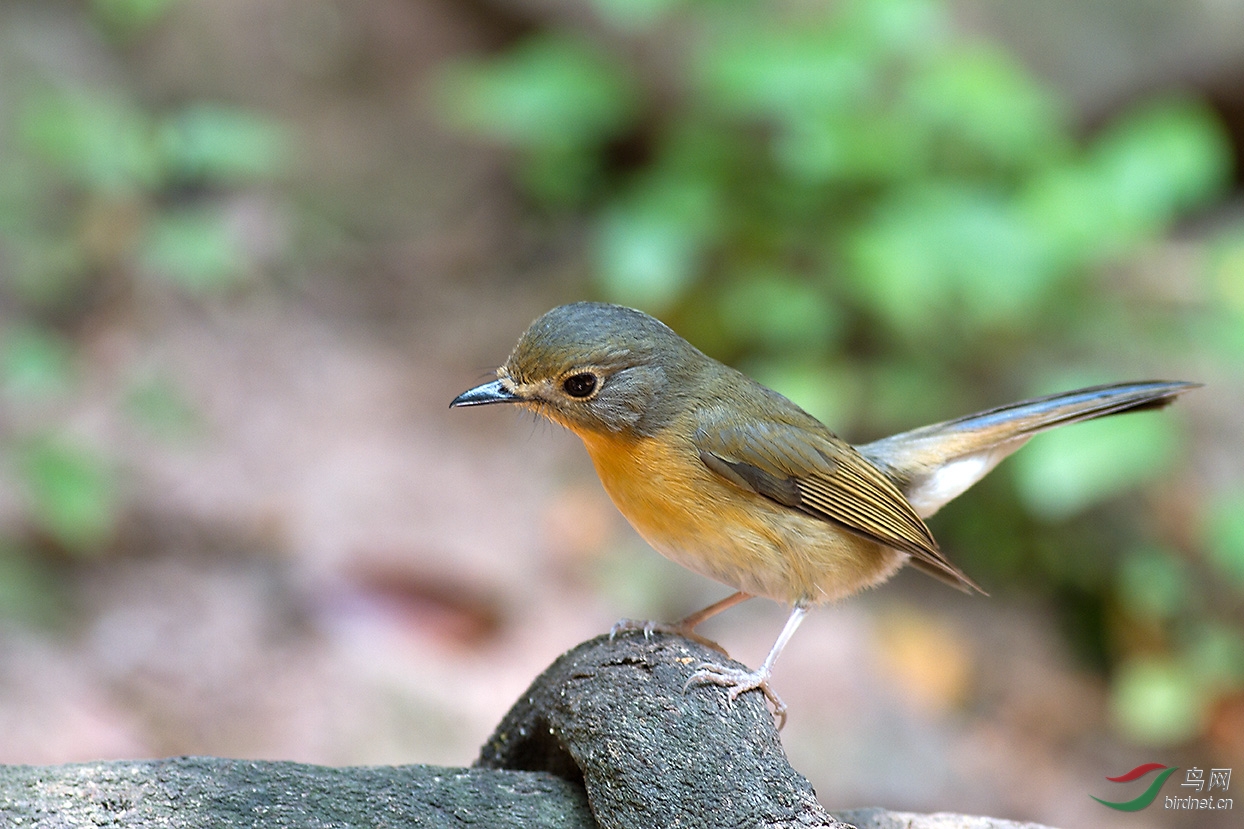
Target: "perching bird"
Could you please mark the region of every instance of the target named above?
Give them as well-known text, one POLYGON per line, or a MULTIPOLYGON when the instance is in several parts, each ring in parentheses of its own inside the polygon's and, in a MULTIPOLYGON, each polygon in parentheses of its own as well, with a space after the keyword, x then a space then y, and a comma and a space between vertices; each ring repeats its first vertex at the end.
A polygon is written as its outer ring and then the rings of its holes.
POLYGON ((1162 407, 1199 383, 1141 382, 1109 384, 1018 402, 853 447, 785 397, 699 351, 663 323, 639 311, 615 305, 583 302, 556 307, 531 324, 493 380, 457 396, 452 407, 515 402, 568 428, 583 440, 608 495, 641 536, 663 556, 739 591, 667 628, 685 634, 715 613, 757 595, 792 606, 788 620, 762 666, 753 672, 704 663, 689 682, 726 686, 731 701, 746 690, 761 689, 784 722, 784 705, 768 685, 773 665, 810 606, 834 601, 885 581, 906 563, 966 592, 981 589, 945 557, 924 521, 978 480, 1040 430, 1123 412, 1162 407))

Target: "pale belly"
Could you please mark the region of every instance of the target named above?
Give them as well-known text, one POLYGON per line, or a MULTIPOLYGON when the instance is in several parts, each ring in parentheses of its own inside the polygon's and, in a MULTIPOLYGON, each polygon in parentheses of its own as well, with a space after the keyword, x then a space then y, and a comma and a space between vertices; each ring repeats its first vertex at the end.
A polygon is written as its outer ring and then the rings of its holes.
POLYGON ((841 598, 888 579, 904 562, 907 555, 858 537, 835 526, 728 483, 703 465, 689 447, 678 452, 653 439, 626 440, 601 436, 583 437, 604 487, 619 510, 649 544, 672 561, 735 589, 788 604, 800 601, 820 603, 841 598))

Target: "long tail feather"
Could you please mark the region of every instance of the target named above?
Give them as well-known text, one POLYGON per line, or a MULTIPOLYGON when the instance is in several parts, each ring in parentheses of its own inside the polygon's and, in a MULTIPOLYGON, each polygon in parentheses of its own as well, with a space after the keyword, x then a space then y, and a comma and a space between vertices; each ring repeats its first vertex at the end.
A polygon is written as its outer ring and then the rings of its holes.
POLYGON ((1021 401, 905 432, 857 448, 892 478, 924 518, 930 516, 989 472, 995 465, 1037 433, 1055 427, 1121 413, 1160 408, 1172 402, 1176 396, 1201 385, 1187 382, 1148 381, 1102 385, 1021 401))
POLYGON ((987 434, 1005 440, 1063 425, 1120 413, 1162 408, 1168 405, 1180 394, 1200 386, 1202 384, 1186 382, 1149 381, 1101 385, 1012 403, 905 433, 913 437, 918 434, 963 432, 987 434))

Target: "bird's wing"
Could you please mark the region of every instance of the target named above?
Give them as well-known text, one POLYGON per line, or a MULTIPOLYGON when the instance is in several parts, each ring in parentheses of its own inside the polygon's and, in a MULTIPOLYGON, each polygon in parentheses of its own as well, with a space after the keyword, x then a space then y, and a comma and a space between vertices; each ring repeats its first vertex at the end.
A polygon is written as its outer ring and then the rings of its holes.
POLYGON ((981 589, 943 556, 932 534, 892 481, 848 444, 827 433, 820 434, 798 425, 767 419, 743 424, 702 423, 693 436, 700 458, 711 471, 734 484, 872 541, 909 554, 914 565, 946 582, 965 590, 981 589))

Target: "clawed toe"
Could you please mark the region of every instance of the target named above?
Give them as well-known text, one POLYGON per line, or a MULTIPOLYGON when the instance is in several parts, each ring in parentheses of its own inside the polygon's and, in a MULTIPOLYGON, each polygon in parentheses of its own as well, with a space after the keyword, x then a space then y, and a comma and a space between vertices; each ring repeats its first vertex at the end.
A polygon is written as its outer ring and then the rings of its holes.
POLYGON ((676 627, 664 624, 651 620, 637 620, 624 618, 615 623, 610 630, 609 637, 611 641, 622 633, 641 631, 646 639, 651 637, 655 633, 668 633, 675 634, 682 633, 676 627))
POLYGON ((646 640, 656 633, 679 636, 701 644, 714 650, 729 658, 729 654, 721 645, 699 634, 679 623, 663 623, 650 620, 646 621, 627 619, 621 619, 611 627, 609 635, 611 641, 621 634, 632 632, 642 632, 646 640))
POLYGON ((684 687, 684 694, 695 684, 711 684, 720 686, 726 689, 728 702, 733 703, 741 694, 751 690, 760 690, 773 708, 773 714, 778 720, 778 730, 782 729, 786 722, 786 705, 770 686, 769 679, 769 672, 763 670, 748 671, 726 667, 704 662, 687 681, 684 687))
MULTIPOLYGON (((732 703, 741 694, 751 690, 760 690, 771 705, 780 731, 786 723, 786 705, 770 686, 769 681, 774 662, 799 625, 807 610, 807 604, 801 601, 793 607, 786 623, 760 669, 749 671, 708 663, 701 664, 684 685, 684 695, 694 684, 714 684, 727 689, 727 704, 732 703)), ((718 611, 748 598, 748 594, 736 593, 722 601, 673 625, 664 625, 623 620, 613 626, 610 636, 611 640, 621 631, 642 629, 646 637, 657 631, 671 633, 693 639, 717 650, 728 656, 720 646, 693 633, 694 627, 718 611)))

